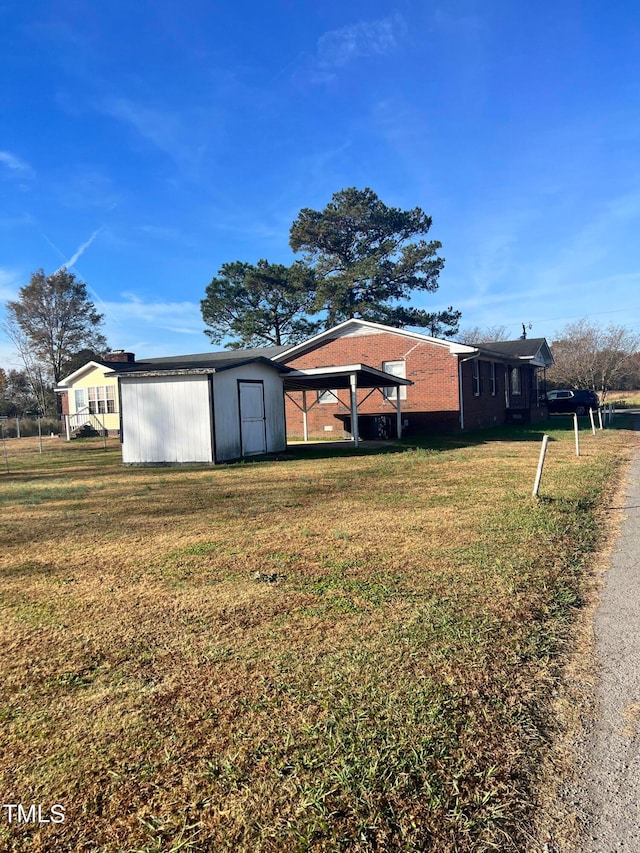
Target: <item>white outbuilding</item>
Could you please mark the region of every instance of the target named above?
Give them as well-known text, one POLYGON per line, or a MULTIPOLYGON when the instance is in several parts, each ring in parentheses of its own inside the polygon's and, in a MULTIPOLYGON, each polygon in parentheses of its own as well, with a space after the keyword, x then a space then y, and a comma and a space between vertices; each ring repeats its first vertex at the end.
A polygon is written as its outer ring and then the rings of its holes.
POLYGON ((138 465, 151 464, 219 463, 267 453, 283 451, 286 447, 286 433, 283 378, 292 369, 269 360, 261 349, 260 354, 244 351, 235 355, 229 352, 168 358, 122 365, 117 372, 120 402, 122 455, 124 464, 138 465))

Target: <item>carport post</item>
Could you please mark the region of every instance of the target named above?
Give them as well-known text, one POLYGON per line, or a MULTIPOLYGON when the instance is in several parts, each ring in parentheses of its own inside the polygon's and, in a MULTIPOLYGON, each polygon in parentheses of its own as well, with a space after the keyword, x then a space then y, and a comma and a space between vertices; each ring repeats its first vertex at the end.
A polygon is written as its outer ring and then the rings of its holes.
POLYGON ((402 424, 401 409, 400 390, 400 386, 397 386, 396 395, 396 408, 397 430, 397 438, 400 439, 402 434, 402 424))
POLYGON ((351 424, 354 441, 354 445, 357 449, 359 445, 359 438, 357 400, 357 374, 351 372, 350 377, 350 392, 351 414, 351 424))
POLYGON ((303 437, 305 442, 308 441, 308 431, 307 408, 307 399, 306 390, 302 390, 303 414, 303 437))

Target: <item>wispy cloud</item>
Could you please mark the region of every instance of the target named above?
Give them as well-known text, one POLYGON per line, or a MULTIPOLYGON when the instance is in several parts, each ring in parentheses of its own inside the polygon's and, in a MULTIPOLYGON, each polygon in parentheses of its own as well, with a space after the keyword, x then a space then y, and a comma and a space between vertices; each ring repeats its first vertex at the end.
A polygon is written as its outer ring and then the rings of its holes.
POLYGON ((102 226, 94 231, 88 239, 82 244, 78 248, 72 256, 60 267, 58 271, 64 267, 69 268, 73 267, 86 250, 90 247, 102 229, 102 226))
POLYGON ((55 177, 52 184, 55 193, 60 202, 67 207, 79 210, 94 210, 111 211, 118 207, 120 200, 120 193, 114 186, 112 179, 102 168, 91 165, 84 165, 80 164, 55 177))
POLYGON ((0 301, 12 300, 17 297, 19 289, 23 283, 19 273, 15 270, 0 267, 0 301))
POLYGON ((35 176, 35 173, 33 169, 29 164, 10 152, 6 151, 0 151, 0 163, 9 170, 21 178, 31 178, 35 176))
MULTIPOLYGON (((71 258, 65 261, 57 270, 58 272, 63 268, 67 268, 75 265, 80 257, 84 252, 93 242, 99 233, 103 230, 103 225, 91 235, 89 239, 78 248, 71 258)), ((60 249, 44 232, 40 232, 42 237, 45 241, 56 253, 61 258, 66 258, 66 256, 60 249)), ((89 293, 97 302, 101 310, 106 310, 104 301, 94 287, 88 286, 89 293)), ((82 274, 76 266, 75 273, 82 278, 82 274)))
POLYGON ((195 167, 201 162, 206 150, 206 144, 199 144, 194 139, 206 118, 201 115, 182 116, 179 111, 152 107, 125 97, 105 99, 100 106, 101 111, 127 125, 146 141, 175 161, 180 167, 195 167))
POLYGON ((29 213, 26 212, 14 215, 0 216, 0 229, 9 229, 33 225, 35 221, 33 216, 29 213))
POLYGON ((9 151, 0 151, 0 178, 4 178, 12 183, 17 182, 18 189, 21 191, 28 191, 31 187, 35 178, 35 170, 28 163, 9 151))
POLYGON ((134 231, 152 240, 164 243, 170 243, 188 247, 192 247, 196 245, 196 241, 190 236, 184 233, 181 229, 169 226, 163 226, 148 224, 135 226, 134 231))
POLYGON ((318 65, 325 68, 336 68, 341 67, 358 58, 369 56, 381 56, 389 53, 397 48, 400 37, 406 33, 406 27, 404 21, 398 13, 388 17, 372 21, 363 21, 325 33, 318 39, 317 54, 318 65))
POLYGON ((379 57, 391 54, 399 47, 407 32, 407 25, 399 12, 389 16, 374 20, 357 22, 322 34, 318 39, 315 53, 309 57, 302 74, 303 78, 313 83, 323 83, 334 79, 339 71, 357 60, 369 57, 379 57))
POLYGON ((121 319, 138 324, 146 324, 153 328, 180 334, 197 335, 202 334, 203 324, 199 303, 190 301, 147 302, 134 293, 127 292, 121 294, 122 301, 104 303, 111 317, 121 319))

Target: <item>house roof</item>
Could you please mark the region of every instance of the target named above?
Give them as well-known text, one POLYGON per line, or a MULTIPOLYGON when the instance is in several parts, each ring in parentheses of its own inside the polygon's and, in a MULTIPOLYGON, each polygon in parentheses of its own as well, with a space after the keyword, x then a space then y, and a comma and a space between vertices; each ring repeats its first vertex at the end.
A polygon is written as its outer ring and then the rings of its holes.
POLYGON ((72 373, 60 380, 56 389, 63 390, 70 386, 84 375, 96 369, 103 368, 110 373, 117 373, 123 368, 127 367, 129 363, 96 359, 86 363, 72 373))
POLYGON ((481 343, 477 346, 481 350, 515 359, 528 361, 537 366, 551 366, 554 362, 552 354, 545 338, 520 339, 515 340, 481 343))
POLYGON ((511 341, 492 342, 470 345, 454 341, 436 338, 416 331, 388 326, 354 318, 337 325, 297 345, 282 348, 282 351, 271 357, 278 361, 287 362, 305 352, 317 348, 330 341, 349 335, 391 333, 421 342, 427 342, 439 346, 448 348, 451 354, 471 357, 484 357, 512 361, 526 360, 535 366, 548 366, 553 364, 553 358, 545 338, 520 339, 511 341))
POLYGON ((285 362, 307 351, 315 348, 329 341, 352 334, 370 334, 391 333, 419 341, 429 342, 439 346, 448 348, 451 354, 472 354, 476 351, 476 347, 449 340, 440 339, 406 329, 388 326, 356 318, 351 318, 299 344, 289 347, 285 347, 284 351, 274 356, 276 360, 285 362))

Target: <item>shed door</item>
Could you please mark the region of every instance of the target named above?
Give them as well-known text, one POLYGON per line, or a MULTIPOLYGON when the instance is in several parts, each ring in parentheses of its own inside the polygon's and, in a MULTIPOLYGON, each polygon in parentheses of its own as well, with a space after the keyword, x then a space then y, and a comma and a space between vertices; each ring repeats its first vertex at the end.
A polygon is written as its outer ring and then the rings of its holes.
POLYGON ((264 386, 262 381, 248 382, 239 380, 239 392, 242 450, 243 455, 266 453, 266 426, 264 396, 264 386))

